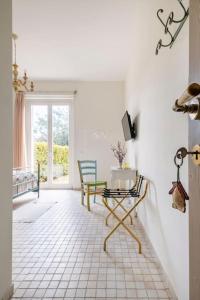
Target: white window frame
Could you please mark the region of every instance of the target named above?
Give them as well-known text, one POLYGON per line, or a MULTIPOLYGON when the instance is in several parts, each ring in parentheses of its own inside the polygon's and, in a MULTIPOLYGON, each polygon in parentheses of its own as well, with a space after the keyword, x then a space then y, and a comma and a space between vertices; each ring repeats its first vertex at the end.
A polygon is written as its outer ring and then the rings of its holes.
MULTIPOLYGON (((32 132, 32 127, 31 122, 32 118, 31 113, 31 105, 48 105, 48 127, 52 126, 51 120, 51 116, 50 116, 52 105, 69 105, 69 122, 70 126, 69 135, 69 150, 70 148, 69 155, 69 184, 47 184, 43 189, 72 189, 74 185, 74 126, 75 122, 74 117, 74 93, 69 94, 53 93, 27 93, 25 96, 26 121, 26 136, 27 160, 33 169, 32 145, 32 138, 30 132, 32 132), (49 110, 50 107, 50 112, 49 110)), ((50 130, 50 140, 48 143, 52 140, 52 130, 50 130)), ((48 158, 50 160, 52 159, 51 154, 48 158)))

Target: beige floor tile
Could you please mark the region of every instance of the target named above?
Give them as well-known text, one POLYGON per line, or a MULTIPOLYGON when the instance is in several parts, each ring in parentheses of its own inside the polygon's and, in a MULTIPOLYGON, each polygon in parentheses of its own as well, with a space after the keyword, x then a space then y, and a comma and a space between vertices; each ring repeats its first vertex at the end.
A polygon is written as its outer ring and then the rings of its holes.
POLYGON ((137 236, 142 240, 143 254, 138 254, 137 244, 121 227, 108 242, 108 252, 103 252, 103 242, 115 219, 110 218, 108 227, 105 226, 104 218, 107 213, 105 208, 101 204, 92 205, 92 212, 88 212, 86 208, 80 205, 80 193, 73 191, 61 191, 41 191, 40 203, 58 202, 33 223, 14 223, 13 244, 13 279, 15 287, 14 299, 52 299, 56 300, 73 299, 97 300, 110 299, 116 300, 135 299, 145 300, 150 299, 171 299, 171 294, 164 279, 159 263, 148 241, 138 220, 134 219, 134 230, 137 236))

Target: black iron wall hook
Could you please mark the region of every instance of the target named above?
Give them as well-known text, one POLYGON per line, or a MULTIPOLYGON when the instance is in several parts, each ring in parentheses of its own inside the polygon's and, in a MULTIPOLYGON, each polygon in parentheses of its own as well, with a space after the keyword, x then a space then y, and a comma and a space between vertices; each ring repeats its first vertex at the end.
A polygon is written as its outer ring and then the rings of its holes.
POLYGON ((182 2, 182 0, 177 0, 180 5, 182 8, 184 13, 183 17, 179 20, 175 19, 174 14, 174 12, 171 12, 168 17, 165 23, 161 17, 161 14, 165 13, 163 9, 159 9, 157 12, 157 16, 159 20, 164 27, 164 33, 169 36, 169 42, 164 44, 162 40, 163 39, 160 39, 157 45, 156 50, 156 55, 158 55, 159 51, 162 47, 172 47, 176 39, 184 24, 186 20, 189 15, 189 8, 186 10, 182 2), (170 27, 173 23, 175 24, 179 24, 179 26, 173 36, 171 32, 169 29, 169 25, 170 27))

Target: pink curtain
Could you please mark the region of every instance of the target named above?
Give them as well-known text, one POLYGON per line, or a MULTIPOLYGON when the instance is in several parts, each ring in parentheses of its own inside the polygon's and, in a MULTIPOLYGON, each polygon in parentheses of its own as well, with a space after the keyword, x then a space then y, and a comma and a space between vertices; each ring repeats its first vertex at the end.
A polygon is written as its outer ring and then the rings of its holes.
POLYGON ((13 154, 14 168, 22 168, 26 166, 26 154, 25 133, 25 109, 24 92, 17 92, 16 95, 15 103, 14 120, 14 141, 13 154))

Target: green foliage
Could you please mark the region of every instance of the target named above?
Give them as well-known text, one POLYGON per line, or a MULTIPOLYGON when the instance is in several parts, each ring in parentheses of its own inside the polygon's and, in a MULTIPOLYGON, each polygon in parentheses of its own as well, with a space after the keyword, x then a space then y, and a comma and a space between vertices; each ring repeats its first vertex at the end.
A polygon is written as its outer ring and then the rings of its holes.
POLYGON ((69 160, 68 162, 69 156, 69 151, 68 146, 53 145, 55 146, 53 146, 53 150, 54 156, 53 154, 54 160, 54 164, 61 164, 63 165, 68 164, 69 160))
POLYGON ((47 143, 45 142, 37 142, 36 141, 35 146, 34 152, 36 161, 38 161, 39 162, 41 166, 46 165, 47 165, 48 157, 48 150, 47 143))
MULTIPOLYGON (((46 181, 47 175, 46 173, 48 160, 48 147, 46 142, 36 142, 34 151, 35 153, 35 159, 40 163, 41 179, 44 181, 46 181)), ((69 155, 69 147, 67 146, 55 145, 54 143, 53 148, 53 161, 54 165, 62 165, 63 167, 63 175, 68 175, 69 155)))

